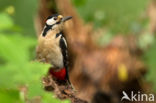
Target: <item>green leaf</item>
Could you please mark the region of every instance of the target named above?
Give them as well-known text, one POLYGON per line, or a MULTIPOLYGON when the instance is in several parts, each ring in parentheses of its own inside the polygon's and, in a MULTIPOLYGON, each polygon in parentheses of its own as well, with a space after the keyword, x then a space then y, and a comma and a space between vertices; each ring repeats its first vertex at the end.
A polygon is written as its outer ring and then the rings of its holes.
POLYGON ((138 43, 139 47, 144 50, 148 48, 148 47, 154 43, 154 35, 147 32, 145 33, 144 33, 141 35, 140 35, 138 43))
POLYGON ((20 100, 19 91, 17 90, 8 90, 0 89, 0 103, 24 103, 20 100))
POLYGON ((156 91, 156 81, 155 77, 156 69, 156 48, 155 44, 156 46, 156 41, 150 46, 152 47, 147 50, 149 51, 146 51, 144 56, 144 60, 146 63, 149 69, 148 68, 148 72, 146 76, 146 79, 152 83, 153 85, 154 90, 156 91))
POLYGON ((12 27, 13 26, 13 22, 11 18, 10 18, 8 14, 4 13, 1 13, 0 16, 0 22, 1 20, 0 27, 0 31, 8 29, 12 27))

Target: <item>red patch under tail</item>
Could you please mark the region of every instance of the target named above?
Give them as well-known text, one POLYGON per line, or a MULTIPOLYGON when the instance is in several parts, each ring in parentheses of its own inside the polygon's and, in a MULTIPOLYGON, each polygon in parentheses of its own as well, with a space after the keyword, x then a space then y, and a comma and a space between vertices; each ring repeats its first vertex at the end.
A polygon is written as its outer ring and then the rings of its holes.
POLYGON ((54 77, 59 80, 65 80, 66 78, 66 70, 67 69, 63 68, 58 71, 54 71, 54 69, 50 68, 49 73, 54 77))

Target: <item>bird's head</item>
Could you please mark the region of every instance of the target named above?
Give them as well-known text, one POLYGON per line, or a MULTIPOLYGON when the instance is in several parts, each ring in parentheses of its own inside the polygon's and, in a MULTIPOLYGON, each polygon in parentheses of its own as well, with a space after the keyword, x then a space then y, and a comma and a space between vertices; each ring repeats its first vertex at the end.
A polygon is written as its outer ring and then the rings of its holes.
POLYGON ((71 19, 72 17, 71 16, 63 17, 62 15, 54 14, 56 15, 49 16, 46 21, 46 26, 49 26, 51 28, 49 29, 56 30, 57 29, 58 30, 62 30, 63 28, 63 26, 64 22, 65 22, 71 19))

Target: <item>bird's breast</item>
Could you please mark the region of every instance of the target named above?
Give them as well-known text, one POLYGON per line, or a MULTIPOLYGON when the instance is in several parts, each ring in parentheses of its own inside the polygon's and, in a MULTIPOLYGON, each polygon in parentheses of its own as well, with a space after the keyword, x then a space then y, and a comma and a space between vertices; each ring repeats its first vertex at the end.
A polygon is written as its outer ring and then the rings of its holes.
POLYGON ((63 58, 62 54, 61 49, 59 46, 59 41, 54 38, 43 38, 45 39, 41 39, 39 42, 39 44, 37 50, 37 54, 40 60, 43 60, 43 62, 49 63, 53 65, 55 67, 59 69, 59 68, 63 68, 64 67, 63 62, 63 58))

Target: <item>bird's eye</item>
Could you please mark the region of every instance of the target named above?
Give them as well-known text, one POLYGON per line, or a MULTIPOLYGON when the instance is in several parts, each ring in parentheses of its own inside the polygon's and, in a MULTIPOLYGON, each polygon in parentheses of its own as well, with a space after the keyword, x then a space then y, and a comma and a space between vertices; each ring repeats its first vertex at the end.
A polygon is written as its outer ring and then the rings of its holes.
POLYGON ((54 20, 57 20, 57 17, 54 17, 54 20))

